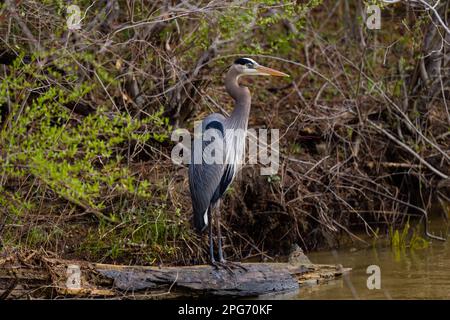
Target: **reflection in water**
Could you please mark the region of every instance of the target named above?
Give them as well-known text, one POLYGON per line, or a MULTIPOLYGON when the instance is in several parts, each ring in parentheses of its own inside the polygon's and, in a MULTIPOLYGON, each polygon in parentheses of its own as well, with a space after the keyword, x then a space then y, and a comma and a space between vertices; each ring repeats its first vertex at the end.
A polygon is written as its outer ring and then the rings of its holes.
POLYGON ((373 247, 356 251, 344 250, 321 252, 311 253, 309 257, 313 263, 336 263, 353 269, 345 278, 331 281, 322 285, 310 287, 304 287, 295 295, 286 296, 285 298, 296 299, 433 299, 450 299, 450 243, 433 241, 428 248, 417 250, 406 249, 401 251, 393 249, 389 246, 373 247), (367 285, 367 280, 370 275, 366 273, 367 267, 371 265, 379 265, 381 273, 381 290, 368 290, 367 285))

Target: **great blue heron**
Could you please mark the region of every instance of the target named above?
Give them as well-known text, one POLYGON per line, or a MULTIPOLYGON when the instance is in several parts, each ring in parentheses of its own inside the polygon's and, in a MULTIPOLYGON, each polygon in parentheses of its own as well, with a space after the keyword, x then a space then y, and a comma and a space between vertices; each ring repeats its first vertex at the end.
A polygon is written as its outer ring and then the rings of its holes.
POLYGON ((224 162, 218 163, 213 163, 205 161, 203 154, 204 149, 208 146, 208 141, 202 141, 199 145, 194 142, 191 149, 191 163, 189 167, 189 183, 193 208, 194 224, 197 231, 201 233, 209 226, 209 239, 210 263, 217 265, 214 255, 212 217, 215 210, 217 227, 218 247, 218 256, 220 265, 227 263, 223 257, 220 224, 220 199, 232 182, 243 160, 246 134, 251 104, 251 94, 247 87, 239 85, 238 81, 240 77, 257 75, 276 76, 290 76, 284 73, 261 65, 249 58, 238 58, 228 70, 225 81, 225 89, 235 102, 235 107, 229 118, 217 113, 210 114, 201 122, 199 130, 203 134, 209 130, 213 130, 222 141, 224 162), (194 155, 200 147, 201 160, 196 162, 194 155))

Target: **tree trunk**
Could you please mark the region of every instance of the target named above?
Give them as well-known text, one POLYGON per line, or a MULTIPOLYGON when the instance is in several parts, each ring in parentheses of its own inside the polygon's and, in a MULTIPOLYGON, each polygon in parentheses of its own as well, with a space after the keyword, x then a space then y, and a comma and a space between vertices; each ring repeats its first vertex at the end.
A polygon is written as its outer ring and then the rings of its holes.
POLYGON ((0 260, 0 297, 7 298, 25 298, 29 297, 50 298, 61 295, 65 296, 86 297, 127 298, 152 299, 190 297, 244 297, 296 290, 304 283, 315 284, 339 277, 351 269, 345 269, 338 265, 325 265, 282 263, 245 263, 234 266, 230 269, 218 268, 207 265, 176 267, 153 267, 98 264, 86 262, 51 259, 34 255, 27 257, 15 255, 0 260))

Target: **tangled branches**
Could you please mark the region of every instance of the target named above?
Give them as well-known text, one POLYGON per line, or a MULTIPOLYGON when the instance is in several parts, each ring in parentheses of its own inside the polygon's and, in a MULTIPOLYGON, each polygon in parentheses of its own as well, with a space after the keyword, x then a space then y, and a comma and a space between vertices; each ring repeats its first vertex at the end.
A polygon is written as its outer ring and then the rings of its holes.
POLYGON ((336 244, 344 233, 364 242, 360 230, 376 237, 378 228, 403 222, 411 215, 420 217, 448 202, 449 150, 449 114, 448 3, 416 1, 420 6, 400 3, 385 9, 383 29, 375 32, 366 29, 358 17, 365 4, 360 0, 353 6, 347 1, 311 1, 307 2, 238 0, 232 1, 134 1, 128 0, 78 1, 81 20, 79 29, 67 28, 67 6, 60 1, 8 1, 0 7, 0 93, 0 238, 3 246, 39 247, 65 255, 83 256, 95 260, 125 260, 132 263, 189 263, 203 260, 205 246, 190 230, 190 207, 185 168, 175 167, 170 160, 170 132, 177 127, 191 127, 193 121, 211 112, 227 112, 233 105, 223 91, 221 75, 236 56, 249 56, 290 71, 293 81, 288 85, 276 83, 269 89, 261 79, 247 84, 254 95, 250 127, 281 128, 281 168, 278 176, 257 177, 255 168, 248 166, 226 200, 227 254, 239 257, 259 256, 267 258, 286 251, 294 241, 309 249, 336 244))

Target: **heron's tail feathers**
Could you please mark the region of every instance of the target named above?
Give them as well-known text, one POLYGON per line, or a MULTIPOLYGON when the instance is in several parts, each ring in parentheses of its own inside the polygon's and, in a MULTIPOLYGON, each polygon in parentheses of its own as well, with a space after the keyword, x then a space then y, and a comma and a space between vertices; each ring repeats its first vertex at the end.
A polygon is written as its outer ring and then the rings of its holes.
POLYGON ((198 233, 202 233, 206 228, 207 227, 209 222, 208 219, 210 207, 204 212, 194 212, 194 226, 196 230, 198 233))

